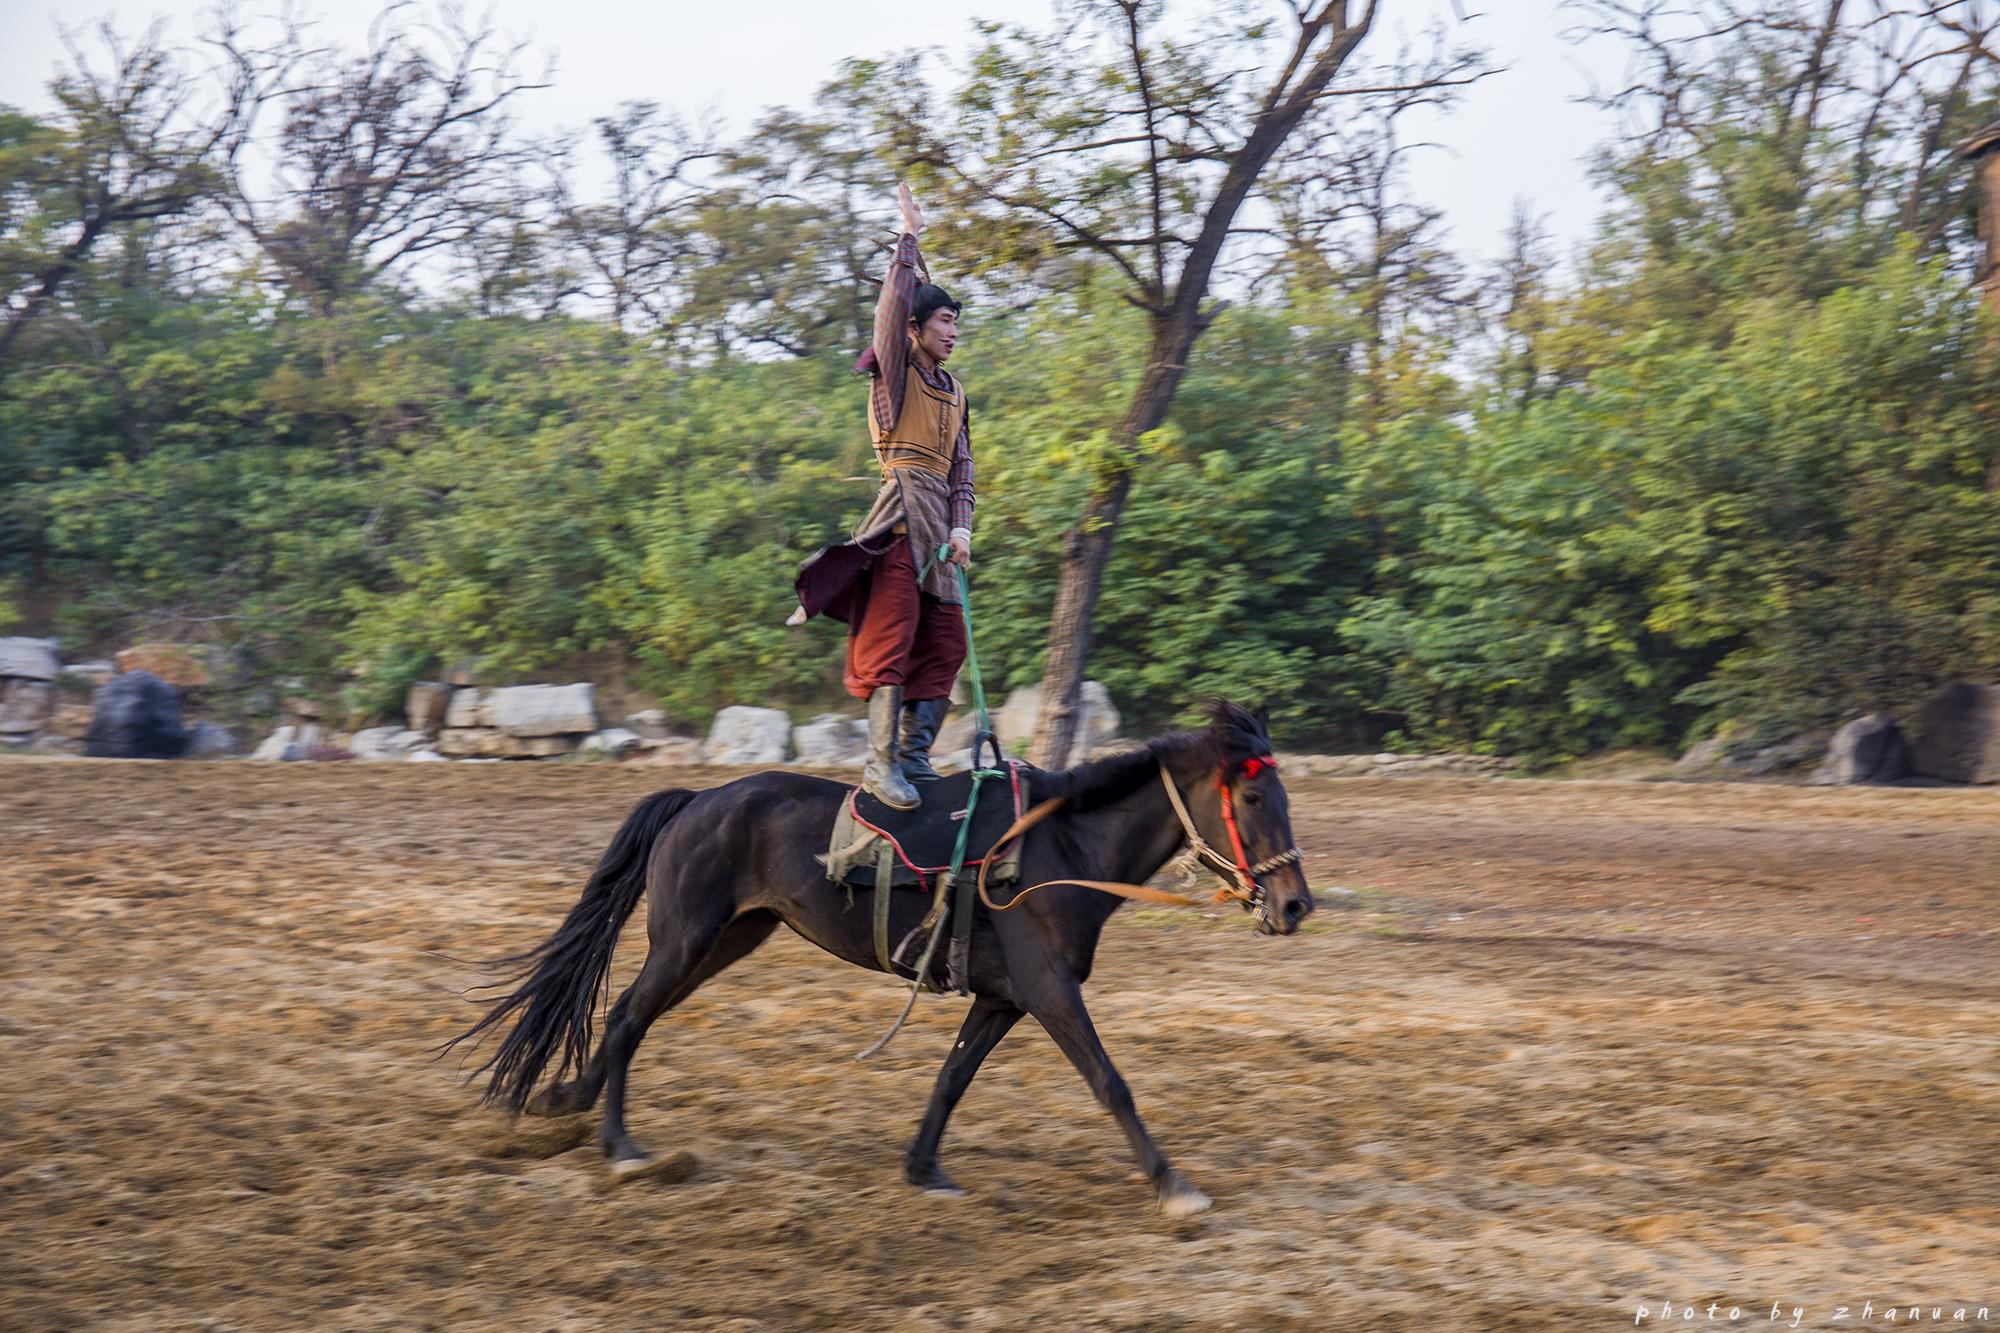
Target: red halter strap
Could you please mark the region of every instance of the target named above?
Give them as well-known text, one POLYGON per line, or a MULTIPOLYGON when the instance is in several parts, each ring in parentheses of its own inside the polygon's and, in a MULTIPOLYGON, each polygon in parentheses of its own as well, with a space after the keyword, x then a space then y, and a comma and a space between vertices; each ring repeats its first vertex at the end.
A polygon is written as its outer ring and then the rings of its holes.
MULTIPOLYGON (((1256 887, 1253 869, 1249 861, 1233 806, 1233 795, 1228 778, 1228 770, 1226 766, 1218 770, 1217 785, 1220 794, 1222 815, 1230 838, 1237 867, 1245 884, 1256 887)), ((1276 760, 1270 757, 1258 756, 1246 760, 1242 766, 1246 779, 1254 779, 1265 768, 1277 768, 1276 760)))

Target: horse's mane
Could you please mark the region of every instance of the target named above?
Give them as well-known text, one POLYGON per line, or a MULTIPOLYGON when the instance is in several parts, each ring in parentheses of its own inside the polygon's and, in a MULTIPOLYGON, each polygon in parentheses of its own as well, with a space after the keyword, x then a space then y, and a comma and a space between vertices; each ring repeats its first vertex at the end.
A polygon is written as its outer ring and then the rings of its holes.
POLYGON ((1195 757, 1205 766, 1218 765, 1228 759, 1270 754, 1271 748, 1263 716, 1219 698, 1209 704, 1209 725, 1202 729, 1167 732, 1150 738, 1141 747, 1082 762, 1062 771, 1041 774, 1033 785, 1035 799, 1062 796, 1072 811, 1083 812, 1121 800, 1156 779, 1160 766, 1172 767, 1179 761, 1195 757))

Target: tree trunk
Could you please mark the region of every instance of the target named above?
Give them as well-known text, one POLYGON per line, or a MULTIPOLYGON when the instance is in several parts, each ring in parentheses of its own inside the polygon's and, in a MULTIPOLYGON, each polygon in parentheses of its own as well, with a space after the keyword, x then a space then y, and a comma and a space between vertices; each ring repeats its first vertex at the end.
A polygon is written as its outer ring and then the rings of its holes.
POLYGON ((1130 408, 1112 438, 1121 463, 1116 472, 1095 486, 1079 523, 1066 534, 1056 600, 1051 617, 1047 660, 1042 685, 1042 706, 1030 752, 1030 762, 1044 768, 1060 768, 1068 762, 1075 741, 1077 701, 1092 642, 1095 612, 1117 528, 1132 482, 1131 465, 1140 438, 1163 423, 1201 323, 1171 319, 1156 334, 1148 367, 1130 408))
POLYGON ((1271 90, 1253 128, 1231 159, 1164 309, 1157 313, 1149 362, 1132 403, 1113 437, 1119 471, 1095 487, 1081 523, 1067 534, 1042 687, 1042 710, 1030 752, 1030 761, 1044 768, 1062 767, 1073 749, 1077 699, 1091 645, 1095 611, 1118 522, 1131 487, 1138 440, 1164 421, 1192 346, 1221 307, 1204 308, 1212 274, 1234 219, 1275 152, 1300 123, 1371 27, 1379 0, 1368 0, 1361 16, 1352 19, 1346 0, 1331 0, 1307 25, 1293 63, 1271 90), (1291 75, 1321 30, 1329 31, 1329 43, 1295 84, 1291 75))

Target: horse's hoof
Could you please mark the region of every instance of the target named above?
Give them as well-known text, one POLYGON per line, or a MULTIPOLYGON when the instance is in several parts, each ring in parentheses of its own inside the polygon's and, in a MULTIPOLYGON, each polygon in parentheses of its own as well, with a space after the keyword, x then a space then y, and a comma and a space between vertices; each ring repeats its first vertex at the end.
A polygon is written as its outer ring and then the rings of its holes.
POLYGON ((616 1158, 609 1161, 608 1168, 615 1183, 625 1183, 638 1180, 650 1180, 662 1183, 680 1183, 692 1177, 698 1165, 697 1159, 688 1152, 676 1152, 661 1159, 646 1154, 616 1158))
POLYGON ((1175 1219, 1192 1216, 1208 1210, 1212 1205, 1212 1200, 1201 1191, 1181 1180, 1175 1178, 1161 1189, 1159 1204, 1161 1213, 1168 1218, 1175 1219))
POLYGON ((966 1192, 939 1168, 933 1167, 926 1171, 906 1172, 906 1179, 926 1194, 939 1197, 965 1197, 966 1192))

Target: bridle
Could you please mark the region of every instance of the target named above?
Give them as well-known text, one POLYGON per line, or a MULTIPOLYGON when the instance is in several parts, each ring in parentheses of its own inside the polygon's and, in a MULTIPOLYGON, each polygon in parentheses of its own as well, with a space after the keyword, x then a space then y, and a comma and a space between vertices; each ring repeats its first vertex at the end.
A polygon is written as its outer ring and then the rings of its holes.
MULTIPOLYGON (((1301 862, 1303 853, 1296 844, 1252 866, 1235 813, 1227 763, 1218 767, 1216 778, 1225 825, 1230 837, 1233 859, 1226 858, 1202 837, 1171 774, 1163 763, 1158 766, 1162 783, 1187 840, 1187 847, 1168 864, 1184 870, 1184 886, 1191 883, 1199 867, 1208 869, 1227 882, 1207 899, 1123 882, 1070 879, 1046 881, 1019 890, 1004 903, 995 903, 987 894, 986 877, 1001 848, 1062 807, 1067 798, 1058 797, 1043 801, 1016 820, 996 841, 981 865, 977 885, 978 899, 992 911, 1009 910, 1038 889, 1061 885, 1091 888, 1140 901, 1183 906, 1203 906, 1235 901, 1258 914, 1260 922, 1269 928, 1268 898, 1258 877, 1285 865, 1301 862)), ((1259 755, 1243 762, 1246 776, 1253 778, 1265 768, 1277 768, 1275 758, 1259 755)))
MULTIPOLYGON (((1189 846, 1169 865, 1179 864, 1189 879, 1198 865, 1234 882, 1234 889, 1224 889, 1223 899, 1241 901, 1246 911, 1254 911, 1268 924, 1267 898, 1259 877, 1285 865, 1301 862, 1303 853, 1296 844, 1254 865, 1250 864, 1235 809, 1227 764, 1217 768, 1216 781, 1224 823, 1230 838, 1233 860, 1226 859, 1201 836, 1170 773, 1163 763, 1159 769, 1170 803, 1182 825, 1189 846)), ((1276 769, 1276 760, 1268 756, 1256 756, 1244 761, 1244 777, 1253 779, 1265 768, 1276 769)))

